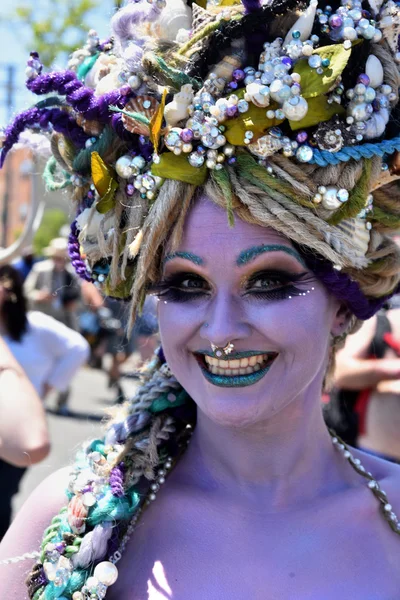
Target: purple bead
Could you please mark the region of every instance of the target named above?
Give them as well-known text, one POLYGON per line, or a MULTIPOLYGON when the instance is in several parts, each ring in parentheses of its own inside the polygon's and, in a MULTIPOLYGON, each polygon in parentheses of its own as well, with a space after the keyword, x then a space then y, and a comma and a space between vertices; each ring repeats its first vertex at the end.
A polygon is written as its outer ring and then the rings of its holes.
POLYGON ((368 75, 364 73, 363 73, 358 76, 357 82, 363 84, 367 87, 368 87, 370 83, 370 79, 368 75))
POLYGON ((185 128, 180 132, 180 136, 181 140, 185 143, 187 143, 191 142, 194 136, 193 131, 189 128, 185 128))
POLYGON ((284 65, 291 67, 293 63, 293 62, 290 57, 286 56, 284 56, 281 61, 284 65))
POLYGON ((240 81, 244 79, 245 78, 245 74, 243 70, 241 69, 237 69, 233 71, 232 76, 235 81, 240 81))
POLYGON ((129 183, 126 186, 125 191, 127 196, 133 196, 134 192, 135 192, 135 188, 133 184, 129 183))
POLYGON ((230 157, 228 160, 228 164, 231 165, 235 164, 237 160, 236 157, 230 157))
POLYGON ((233 117, 237 115, 238 109, 236 105, 228 105, 225 112, 228 117, 233 117))
POLYGON ((57 543, 55 546, 56 551, 60 553, 61 554, 63 554, 65 550, 66 545, 65 542, 59 542, 61 543, 57 543))
POLYGON ((299 132, 296 137, 296 141, 299 143, 303 143, 307 141, 308 137, 308 134, 304 131, 300 132, 299 132))
POLYGON ((233 81, 229 83, 228 86, 231 90, 236 90, 238 87, 238 83, 235 81, 233 81))
POLYGON ((342 26, 343 25, 343 21, 341 17, 337 14, 334 14, 330 17, 329 22, 330 26, 333 28, 338 28, 342 26))

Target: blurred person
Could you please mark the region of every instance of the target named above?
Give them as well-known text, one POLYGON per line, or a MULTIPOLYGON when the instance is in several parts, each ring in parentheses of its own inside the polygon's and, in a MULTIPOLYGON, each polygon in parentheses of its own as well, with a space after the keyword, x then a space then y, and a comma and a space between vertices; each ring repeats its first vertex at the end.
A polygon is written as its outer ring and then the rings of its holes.
POLYGON ((32 245, 28 245, 23 249, 20 257, 16 259, 12 262, 12 266, 18 271, 21 277, 22 281, 25 281, 32 269, 36 261, 34 250, 32 245))
POLYGON ((386 459, 396 461, 400 459, 400 308, 394 308, 379 313, 364 323, 358 332, 347 339, 344 348, 338 352, 334 382, 335 386, 331 400, 332 404, 328 411, 328 424, 340 431, 346 440, 362 449, 386 459), (329 422, 331 416, 336 422, 329 422))
MULTIPOLYGON (((63 393, 68 389, 70 381, 81 365, 85 363, 89 354, 88 344, 78 332, 72 330, 48 315, 37 311, 27 311, 27 306, 22 284, 18 273, 12 266, 2 265, 0 269, 0 332, 12 353, 21 365, 41 398, 45 398, 48 392, 53 388, 63 393)), ((64 405, 57 405, 61 412, 66 412, 64 405)))
POLYGON ((77 310, 79 301, 81 297, 81 283, 71 265, 67 263, 68 257, 68 241, 64 238, 54 238, 44 252, 49 259, 35 263, 25 282, 25 292, 32 310, 36 310, 48 314, 72 329, 77 330, 78 326, 77 310))
POLYGON ((11 521, 12 505, 12 497, 17 493, 20 481, 27 467, 43 460, 48 455, 50 448, 46 419, 43 405, 36 391, 23 370, 10 351, 2 338, 0 338, 0 476, 2 493, 0 497, 0 541, 7 530, 11 521))
POLYGON ((157 299, 153 296, 148 296, 145 301, 142 312, 141 314, 137 316, 133 330, 133 333, 136 349, 139 353, 140 357, 140 362, 138 366, 142 367, 152 356, 159 343, 158 332, 157 307, 157 299))

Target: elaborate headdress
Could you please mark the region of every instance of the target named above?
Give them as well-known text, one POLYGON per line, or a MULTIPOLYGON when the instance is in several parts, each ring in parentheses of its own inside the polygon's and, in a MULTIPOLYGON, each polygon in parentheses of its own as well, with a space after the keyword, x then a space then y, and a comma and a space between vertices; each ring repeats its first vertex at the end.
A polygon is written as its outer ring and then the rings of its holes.
POLYGON ((262 3, 258 0, 188 7, 182 0, 130 3, 112 18, 112 37, 104 42, 91 30, 86 46, 72 55, 68 71, 44 73, 38 54, 32 52, 26 70, 28 89, 45 98, 17 117, 4 133, 2 162, 25 128, 50 135, 52 153, 44 174, 49 189, 70 188, 77 207, 77 217, 71 226, 70 247, 72 262, 81 277, 101 283, 110 295, 133 298, 139 305, 151 279, 156 276, 161 249, 174 224, 185 214, 196 185, 208 188, 214 200, 225 206, 231 223, 234 211, 282 232, 310 253, 311 267, 336 295, 347 300, 357 318, 368 319, 399 286, 398 257, 393 244, 383 234, 400 226, 400 209, 396 188, 385 194, 380 188, 400 174, 400 134, 398 100, 400 16, 396 2, 349 0, 329 6, 292 0, 262 3))
MULTIPOLYGON (((225 207, 231 224, 235 214, 249 221, 273 227, 297 244, 316 275, 338 297, 346 300, 357 318, 368 319, 399 286, 399 252, 386 233, 400 226, 400 206, 397 184, 390 183, 400 173, 399 66, 400 9, 393 0, 344 0, 328 5, 298 0, 243 0, 243 4, 223 0, 210 6, 187 5, 181 0, 145 0, 125 6, 112 19, 113 38, 102 42, 92 30, 85 47, 72 55, 68 71, 44 73, 38 54, 32 53, 27 65, 27 88, 45 98, 17 117, 4 133, 1 162, 25 129, 43 132, 50 137, 52 153, 44 173, 49 189, 70 188, 78 211, 70 234, 69 251, 78 275, 98 282, 110 294, 142 302, 149 283, 156 280, 165 243, 177 244, 190 203, 199 185, 215 203, 225 207)), ((39 561, 28 578, 30 597, 36 600, 104 598, 108 586, 115 581, 117 563, 144 502, 137 493, 137 483, 149 479, 147 502, 153 501, 171 463, 168 452, 175 458, 187 438, 187 426, 196 420, 186 394, 169 371, 161 354, 134 400, 110 425, 104 441, 96 440, 84 448, 71 475, 68 508, 60 512, 46 532, 39 561)))

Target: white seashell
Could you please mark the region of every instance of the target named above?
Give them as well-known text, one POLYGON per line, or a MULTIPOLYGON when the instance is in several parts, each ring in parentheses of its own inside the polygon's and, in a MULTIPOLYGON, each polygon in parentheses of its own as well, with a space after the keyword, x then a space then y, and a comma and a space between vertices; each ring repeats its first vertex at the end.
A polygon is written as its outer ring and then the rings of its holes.
POLYGON ((263 108, 269 106, 270 102, 269 88, 267 86, 257 83, 253 82, 246 86, 245 100, 248 102, 252 102, 255 106, 263 108), (260 93, 263 89, 267 91, 267 93, 260 93))
POLYGON ((180 29, 184 29, 188 30, 191 28, 192 14, 191 9, 181 0, 167 0, 166 5, 161 12, 157 23, 159 30, 160 37, 165 40, 168 40, 174 42, 180 29))
POLYGON ((280 138, 274 137, 270 135, 267 135, 260 138, 255 142, 248 145, 247 147, 252 154, 260 158, 264 158, 272 155, 279 151, 282 147, 282 143, 280 138))
POLYGON ((190 84, 186 84, 181 87, 181 91, 174 95, 173 100, 165 106, 164 115, 166 122, 169 126, 174 126, 181 121, 189 117, 189 113, 188 108, 192 103, 194 95, 192 85, 190 84))
POLYGON ((363 132, 364 138, 369 139, 374 139, 380 137, 384 132, 389 119, 389 113, 387 109, 380 109, 379 112, 373 113, 371 117, 366 121, 366 128, 363 132))
POLYGON ((384 77, 384 72, 382 64, 376 56, 371 54, 368 58, 366 64, 365 71, 368 76, 370 80, 370 86, 375 89, 381 85, 382 85, 384 77))
POLYGON ((311 0, 310 4, 306 10, 293 25, 287 34, 284 40, 283 47, 290 43, 293 40, 292 33, 294 30, 300 31, 300 41, 306 41, 310 36, 313 28, 318 2, 317 0, 311 0))
POLYGON ((349 241, 351 242, 358 257, 365 257, 368 250, 370 239, 370 231, 366 227, 366 221, 359 218, 351 218, 342 221, 335 227, 345 234, 349 241))
POLYGON ((372 12, 374 16, 378 15, 379 12, 383 3, 383 0, 369 0, 368 2, 372 12))
POLYGON ((397 11, 397 7, 395 3, 390 0, 385 3, 380 14, 379 25, 384 37, 388 43, 394 56, 398 51, 398 37, 400 34, 400 16, 397 11))

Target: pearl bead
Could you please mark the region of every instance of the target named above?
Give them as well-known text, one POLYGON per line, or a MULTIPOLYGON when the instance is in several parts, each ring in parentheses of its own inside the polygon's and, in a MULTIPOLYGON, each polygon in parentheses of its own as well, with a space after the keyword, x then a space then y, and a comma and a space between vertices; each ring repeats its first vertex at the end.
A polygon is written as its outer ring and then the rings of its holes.
POLYGON ((94 577, 96 577, 100 583, 102 583, 107 586, 114 584, 118 577, 118 571, 115 565, 108 561, 105 561, 100 563, 95 567, 94 572, 94 577))
POLYGON ((283 111, 287 119, 294 121, 299 121, 305 117, 308 111, 308 103, 303 97, 299 96, 295 98, 299 100, 297 104, 293 104, 289 101, 285 101, 282 107, 283 111))
POLYGON ((133 175, 132 162, 132 157, 128 155, 123 155, 116 161, 115 168, 117 173, 121 178, 125 179, 129 179, 133 175))
POLYGON ((323 196, 322 205, 325 209, 330 210, 334 210, 340 207, 341 203, 337 196, 337 188, 332 186, 328 186, 323 196))

